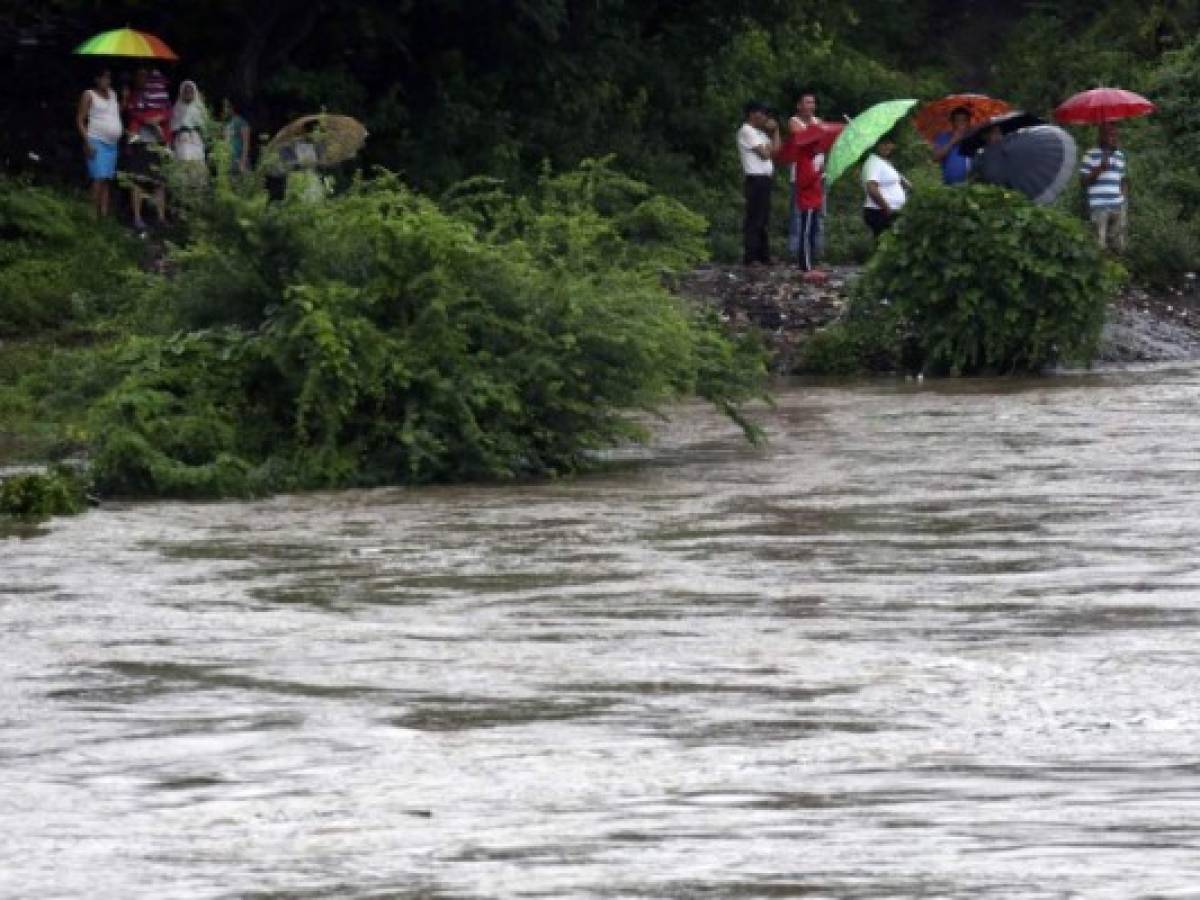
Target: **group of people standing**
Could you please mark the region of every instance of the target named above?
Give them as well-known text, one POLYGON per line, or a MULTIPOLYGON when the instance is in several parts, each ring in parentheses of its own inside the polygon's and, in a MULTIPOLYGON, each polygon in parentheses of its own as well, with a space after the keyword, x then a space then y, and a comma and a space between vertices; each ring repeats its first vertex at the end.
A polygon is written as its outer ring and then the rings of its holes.
MULTIPOLYGON (((736 137, 744 179, 745 213, 743 232, 743 264, 748 265, 770 265, 769 232, 770 201, 776 163, 789 166, 791 191, 789 207, 788 251, 803 272, 815 272, 823 246, 825 205, 824 168, 825 156, 820 142, 795 140, 803 130, 823 123, 817 113, 817 98, 813 91, 803 91, 787 124, 790 139, 784 141, 778 124, 764 103, 747 103, 744 122, 736 137)), ((888 134, 878 142, 863 165, 864 202, 863 213, 865 223, 876 236, 886 230, 905 203, 910 185, 888 160, 896 146, 894 137, 888 134)))
MULTIPOLYGON (((144 230, 143 204, 149 198, 161 223, 167 220, 166 183, 160 164, 165 157, 175 158, 186 181, 202 184, 207 178, 208 149, 217 133, 202 94, 194 81, 183 80, 172 102, 169 83, 159 69, 138 68, 131 82, 118 95, 109 69, 102 70, 96 76, 92 87, 82 93, 77 107, 76 126, 83 143, 92 200, 97 216, 108 216, 111 205, 111 186, 119 170, 128 175, 133 223, 137 230, 144 230)), ((231 99, 223 100, 220 138, 228 142, 233 171, 240 174, 249 170, 250 126, 231 99)))
MULTIPOLYGON (((804 272, 815 269, 822 245, 825 198, 823 182, 824 155, 816 148, 799 146, 781 139, 777 122, 763 103, 750 103, 745 110, 745 120, 736 137, 744 178, 745 207, 743 260, 746 265, 770 264, 769 235, 770 201, 776 162, 788 165, 791 188, 788 247, 804 272)), ((793 134, 822 122, 817 113, 817 100, 814 93, 805 91, 797 102, 795 113, 788 121, 789 132, 793 134)))
MULTIPOLYGON (((824 158, 820 143, 800 140, 797 135, 813 125, 820 125, 815 94, 805 90, 797 101, 795 113, 788 121, 789 138, 785 140, 765 103, 747 103, 744 121, 737 134, 737 144, 744 180, 743 265, 770 265, 769 214, 776 164, 789 165, 792 185, 787 250, 803 272, 814 272, 822 247, 825 190, 823 174, 824 158)), ((1099 145, 1085 153, 1079 171, 1091 221, 1102 246, 1123 253, 1127 242, 1128 221, 1127 208, 1128 188, 1126 155, 1120 150, 1116 126, 1110 122, 1099 126, 1099 145)), ((898 143, 893 132, 880 137, 862 165, 863 220, 876 239, 895 222, 913 186, 890 161, 898 143)), ((936 135, 932 142, 932 157, 940 167, 944 185, 963 186, 973 178, 988 181, 985 171, 973 172, 973 159, 958 150, 962 141, 973 132, 971 110, 960 106, 949 114, 949 129, 936 135)), ((984 146, 1004 140, 1000 127, 991 127, 983 133, 984 146)))
MULTIPOLYGON (((1123 253, 1128 244, 1128 191, 1129 187, 1126 155, 1120 147, 1118 126, 1112 121, 1098 125, 1098 144, 1083 155, 1078 172, 1084 193, 1088 217, 1094 229, 1101 247, 1123 253)), ((957 151, 960 145, 973 131, 970 111, 963 106, 951 111, 949 120, 950 128, 936 135, 933 142, 933 159, 940 165, 943 184, 950 186, 966 184, 974 173, 983 181, 990 181, 986 171, 976 171, 971 157, 957 151)), ((1004 140, 1000 127, 992 126, 984 131, 984 144, 994 144, 1004 140)))

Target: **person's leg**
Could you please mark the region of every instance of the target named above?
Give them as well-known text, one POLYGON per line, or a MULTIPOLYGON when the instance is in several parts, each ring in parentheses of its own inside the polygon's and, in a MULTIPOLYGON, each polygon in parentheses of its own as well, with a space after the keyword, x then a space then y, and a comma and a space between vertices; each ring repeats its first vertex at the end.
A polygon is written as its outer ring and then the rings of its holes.
POLYGON ((880 209, 870 208, 864 208, 863 213, 865 222, 872 232, 874 238, 878 239, 885 230, 890 226, 892 217, 889 216, 880 209))
POLYGON ((771 191, 773 184, 771 177, 760 177, 758 190, 759 194, 758 206, 760 210, 761 222, 758 232, 758 243, 759 249, 758 260, 765 265, 771 264, 769 226, 771 198, 771 191))
POLYGON ((800 214, 800 229, 798 255, 798 264, 800 269, 805 272, 811 271, 815 265, 813 234, 817 213, 812 210, 802 210, 800 214))
POLYGON ((1103 250, 1107 248, 1107 239, 1108 223, 1107 210, 1101 209, 1091 211, 1090 218, 1100 246, 1103 250))
POLYGON ((789 206, 788 239, 787 249, 790 256, 796 257, 800 251, 801 212, 797 206, 795 194, 794 185, 790 185, 789 194, 789 206))
POLYGON ((824 246, 824 214, 823 209, 818 209, 813 211, 812 238, 812 250, 813 266, 818 265, 823 256, 824 246))
POLYGON ((89 200, 92 207, 93 215, 98 218, 101 216, 101 189, 103 182, 99 179, 91 179, 89 190, 89 200))
POLYGON ((160 183, 156 185, 153 197, 160 225, 167 223, 166 195, 166 189, 164 184, 160 183))
POLYGON ((98 182, 100 189, 98 201, 98 212, 101 218, 108 217, 110 210, 111 188, 111 183, 108 179, 98 182))
POLYGON ((864 222, 871 232, 874 238, 878 238, 879 232, 876 219, 872 214, 877 211, 870 208, 864 207, 862 213, 864 222))
POLYGON ((771 182, 769 177, 759 176, 751 176, 746 179, 746 209, 744 263, 769 263, 769 215, 771 182))
POLYGON ((1126 250, 1128 242, 1128 207, 1127 203, 1118 208, 1114 216, 1114 221, 1111 227, 1113 228, 1116 248, 1118 253, 1124 254, 1126 250))
POLYGON ((141 189, 138 185, 134 184, 130 186, 131 206, 132 210, 133 226, 139 230, 144 230, 146 226, 142 216, 142 210, 144 195, 141 189))
POLYGON ((744 181, 744 208, 743 231, 743 264, 748 265, 755 261, 756 248, 755 243, 755 198, 754 181, 753 177, 745 176, 744 181))

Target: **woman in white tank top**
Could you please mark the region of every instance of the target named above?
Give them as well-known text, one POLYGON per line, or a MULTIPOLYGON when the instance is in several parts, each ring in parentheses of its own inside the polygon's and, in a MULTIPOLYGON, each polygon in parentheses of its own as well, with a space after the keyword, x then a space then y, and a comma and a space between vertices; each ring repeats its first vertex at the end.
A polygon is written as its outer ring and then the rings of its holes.
POLYGON ((119 145, 123 130, 120 116, 119 101, 111 86, 111 72, 104 70, 96 76, 93 88, 83 92, 77 108, 76 125, 84 144, 88 172, 91 179, 91 195, 97 216, 107 216, 109 211, 111 182, 115 176, 119 145))

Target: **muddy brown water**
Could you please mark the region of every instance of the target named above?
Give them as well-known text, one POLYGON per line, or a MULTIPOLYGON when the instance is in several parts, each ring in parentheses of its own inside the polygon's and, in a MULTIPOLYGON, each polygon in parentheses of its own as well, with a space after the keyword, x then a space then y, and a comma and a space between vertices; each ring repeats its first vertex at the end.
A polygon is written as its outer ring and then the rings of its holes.
POLYGON ((115 505, 0 539, 0 892, 3 897, 1200 897, 1200 366, 1175 366, 1016 382, 790 384, 762 419, 773 439, 765 453, 746 447, 728 424, 698 406, 677 410, 654 447, 600 476, 540 485, 389 490, 283 497, 255 503, 115 505))

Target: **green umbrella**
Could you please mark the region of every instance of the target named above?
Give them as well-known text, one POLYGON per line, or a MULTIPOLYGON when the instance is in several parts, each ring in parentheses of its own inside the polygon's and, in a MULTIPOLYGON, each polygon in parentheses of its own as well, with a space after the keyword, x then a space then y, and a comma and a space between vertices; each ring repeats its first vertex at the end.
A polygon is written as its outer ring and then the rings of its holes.
POLYGON ((906 115, 918 101, 914 99, 900 99, 877 103, 853 119, 842 132, 832 149, 825 168, 826 184, 831 185, 852 166, 906 115))

